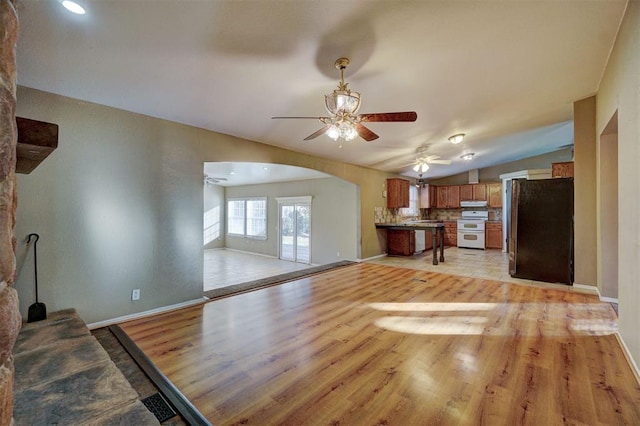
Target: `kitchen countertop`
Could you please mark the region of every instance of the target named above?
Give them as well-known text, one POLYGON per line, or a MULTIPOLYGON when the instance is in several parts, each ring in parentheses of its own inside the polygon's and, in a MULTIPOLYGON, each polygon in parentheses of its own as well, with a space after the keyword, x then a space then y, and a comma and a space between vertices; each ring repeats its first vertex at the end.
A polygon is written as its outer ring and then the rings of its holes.
POLYGON ((393 229, 416 230, 428 230, 440 228, 444 227, 444 221, 411 221, 413 222, 389 223, 377 223, 375 228, 393 229))

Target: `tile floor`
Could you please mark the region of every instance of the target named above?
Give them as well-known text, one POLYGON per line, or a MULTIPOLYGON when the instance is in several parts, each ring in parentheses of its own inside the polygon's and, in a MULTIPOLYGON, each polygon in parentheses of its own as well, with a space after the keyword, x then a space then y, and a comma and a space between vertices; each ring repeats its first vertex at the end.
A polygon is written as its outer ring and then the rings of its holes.
POLYGON ((276 275, 308 268, 314 265, 284 261, 271 257, 264 256, 224 249, 211 249, 209 250, 204 250, 203 289, 205 291, 269 277, 276 275))
POLYGON ((474 277, 521 284, 538 286, 582 292, 590 292, 587 290, 566 285, 546 283, 537 281, 514 278, 509 275, 508 268, 509 263, 508 254, 496 249, 483 250, 449 247, 444 250, 445 262, 437 265, 432 265, 432 254, 431 250, 421 254, 412 256, 389 256, 369 261, 375 263, 406 268, 424 270, 448 274, 474 277))

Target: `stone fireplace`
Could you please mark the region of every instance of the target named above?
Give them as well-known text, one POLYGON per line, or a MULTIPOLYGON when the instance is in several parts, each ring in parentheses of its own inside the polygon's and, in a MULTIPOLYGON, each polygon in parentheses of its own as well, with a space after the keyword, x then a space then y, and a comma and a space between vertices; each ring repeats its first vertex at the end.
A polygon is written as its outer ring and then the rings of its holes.
POLYGON ((15 225, 15 213, 17 200, 15 171, 17 134, 15 114, 16 108, 16 44, 18 33, 18 21, 14 0, 0 0, 0 425, 12 424, 13 401, 14 364, 12 350, 21 326, 21 318, 18 308, 17 293, 13 287, 16 272, 15 243, 14 229, 15 225))

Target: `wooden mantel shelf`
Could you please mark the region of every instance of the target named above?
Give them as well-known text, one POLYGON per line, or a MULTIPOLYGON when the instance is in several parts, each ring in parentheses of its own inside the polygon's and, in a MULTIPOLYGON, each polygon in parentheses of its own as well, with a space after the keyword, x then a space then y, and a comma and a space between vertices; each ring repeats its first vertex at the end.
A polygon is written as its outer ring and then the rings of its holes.
POLYGON ((28 174, 32 171, 52 152, 58 147, 58 125, 50 123, 19 117, 16 117, 18 138, 16 150, 17 158, 16 169, 16 173, 28 174))

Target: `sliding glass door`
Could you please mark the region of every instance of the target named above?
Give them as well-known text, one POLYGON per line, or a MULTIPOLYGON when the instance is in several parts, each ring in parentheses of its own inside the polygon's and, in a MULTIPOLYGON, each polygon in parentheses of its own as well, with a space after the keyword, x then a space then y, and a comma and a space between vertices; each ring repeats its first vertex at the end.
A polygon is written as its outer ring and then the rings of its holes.
POLYGON ((279 210, 279 259, 302 263, 311 263, 311 197, 296 197, 294 198, 278 198, 279 210))

